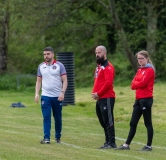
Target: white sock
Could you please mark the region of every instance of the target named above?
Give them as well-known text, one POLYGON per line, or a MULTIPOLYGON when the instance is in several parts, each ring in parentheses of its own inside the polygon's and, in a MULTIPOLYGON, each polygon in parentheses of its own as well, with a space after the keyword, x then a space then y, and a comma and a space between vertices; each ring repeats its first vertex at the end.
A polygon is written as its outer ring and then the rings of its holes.
POLYGON ((125 143, 126 144, 123 144, 124 147, 128 147, 129 145, 125 143))
POLYGON ((150 146, 149 146, 145 145, 149 148, 153 148, 150 146))

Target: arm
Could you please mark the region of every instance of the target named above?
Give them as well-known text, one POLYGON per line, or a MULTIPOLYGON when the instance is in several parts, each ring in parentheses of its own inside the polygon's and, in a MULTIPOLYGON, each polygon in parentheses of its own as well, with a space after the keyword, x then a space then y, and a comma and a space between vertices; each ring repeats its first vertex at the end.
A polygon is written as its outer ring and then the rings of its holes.
POLYGON ((140 78, 142 79, 141 80, 137 80, 136 78, 137 74, 135 77, 132 81, 131 85, 131 89, 134 90, 141 88, 144 88, 152 77, 154 76, 154 70, 151 68, 147 69, 147 70, 144 76, 140 78))
POLYGON ((39 92, 41 88, 42 81, 42 77, 37 77, 36 85, 35 90, 35 102, 38 103, 39 97, 39 92))
POLYGON ((62 83, 63 81, 62 86, 62 90, 58 98, 59 101, 63 101, 64 99, 65 92, 67 88, 68 83, 67 79, 67 75, 62 75, 61 77, 62 79, 62 83))

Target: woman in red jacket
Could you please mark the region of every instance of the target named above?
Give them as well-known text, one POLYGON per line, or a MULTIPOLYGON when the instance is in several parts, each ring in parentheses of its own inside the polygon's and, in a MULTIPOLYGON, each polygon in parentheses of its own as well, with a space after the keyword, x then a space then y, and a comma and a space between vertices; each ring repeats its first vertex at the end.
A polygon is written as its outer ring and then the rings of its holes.
POLYGON ((133 110, 131 119, 130 124, 130 129, 127 140, 126 141, 124 144, 117 148, 119 150, 129 150, 130 148, 129 146, 131 142, 135 135, 138 122, 141 116, 143 115, 145 127, 147 128, 147 145, 142 148, 141 150, 144 151, 152 151, 152 147, 153 131, 152 119, 151 116, 152 112, 153 96, 153 91, 155 75, 155 70, 151 60, 150 59, 147 51, 142 50, 136 54, 136 57, 138 61, 139 68, 133 80, 132 79, 131 88, 133 91, 134 89, 136 94, 135 99, 136 99, 134 104, 133 106, 133 110))

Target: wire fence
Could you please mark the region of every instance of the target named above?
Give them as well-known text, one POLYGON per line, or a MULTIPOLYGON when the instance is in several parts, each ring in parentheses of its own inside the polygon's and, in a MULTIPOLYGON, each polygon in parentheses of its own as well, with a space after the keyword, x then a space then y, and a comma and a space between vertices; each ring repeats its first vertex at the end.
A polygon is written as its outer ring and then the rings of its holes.
POLYGON ((21 75, 17 75, 16 79, 17 89, 20 89, 20 86, 34 86, 36 81, 36 75, 28 74, 25 74, 21 75))

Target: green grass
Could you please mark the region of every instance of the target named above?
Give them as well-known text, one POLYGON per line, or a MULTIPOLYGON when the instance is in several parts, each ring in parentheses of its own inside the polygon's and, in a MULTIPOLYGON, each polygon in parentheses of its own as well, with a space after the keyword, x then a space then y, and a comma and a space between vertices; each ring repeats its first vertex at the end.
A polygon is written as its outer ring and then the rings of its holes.
MULTIPOLYGON (((95 113, 95 101, 91 99, 91 88, 84 88, 76 89, 75 97, 76 105, 63 107, 63 120, 62 143, 57 145, 54 141, 54 127, 52 127, 51 134, 51 145, 43 145, 38 142, 43 138, 42 121, 42 117, 40 107, 40 105, 34 102, 34 93, 31 91, 18 92, 8 91, 0 91, 0 132, 1 141, 0 144, 0 160, 78 160, 111 160, 125 160, 123 159, 132 160, 164 160, 166 148, 165 146, 166 124, 166 119, 165 112, 166 114, 165 92, 166 84, 162 83, 156 83, 155 86, 154 96, 153 115, 154 132, 153 147, 153 152, 138 152, 137 150, 143 147, 146 142, 147 133, 146 132, 142 117, 138 125, 137 132, 130 146, 131 150, 129 151, 118 151, 110 149, 104 150, 96 149, 104 143, 104 135, 95 113), (27 108, 11 108, 10 105, 14 102, 22 102, 27 108)), ((116 101, 114 110, 116 133, 116 142, 118 146, 124 143, 129 130, 129 123, 132 110, 132 106, 134 102, 134 91, 130 90, 130 86, 124 87, 115 86, 116 96, 116 101)))

